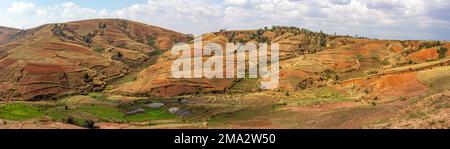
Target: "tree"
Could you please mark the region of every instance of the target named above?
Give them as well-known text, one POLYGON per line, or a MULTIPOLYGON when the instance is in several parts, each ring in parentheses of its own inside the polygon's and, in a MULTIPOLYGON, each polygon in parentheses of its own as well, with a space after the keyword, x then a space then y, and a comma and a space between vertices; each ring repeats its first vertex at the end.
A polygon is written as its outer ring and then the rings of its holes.
POLYGON ((191 41, 194 40, 194 35, 192 34, 188 34, 186 35, 187 41, 191 41))
POLYGON ((326 40, 324 38, 320 38, 319 41, 319 43, 321 47, 325 47, 326 45, 326 40))
POLYGON ((439 58, 444 58, 448 55, 447 54, 448 49, 444 47, 440 47, 437 51, 438 55, 439 53, 439 58))

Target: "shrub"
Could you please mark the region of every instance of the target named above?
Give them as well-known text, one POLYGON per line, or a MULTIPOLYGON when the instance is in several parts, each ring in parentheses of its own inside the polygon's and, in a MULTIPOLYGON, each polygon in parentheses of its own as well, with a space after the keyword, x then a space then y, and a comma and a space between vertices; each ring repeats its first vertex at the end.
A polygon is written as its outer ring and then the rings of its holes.
POLYGON ((127 49, 128 48, 127 43, 123 42, 121 42, 117 44, 117 47, 127 49))
POLYGON ((399 99, 402 101, 404 101, 408 99, 404 96, 401 96, 399 99))
POLYGON ((150 37, 147 37, 147 45, 152 46, 150 47, 154 47, 156 43, 155 41, 157 40, 152 36, 148 36, 150 37))
POLYGON ((440 47, 437 51, 438 55, 439 53, 439 58, 444 58, 448 55, 447 54, 448 49, 444 47, 440 47))
POLYGON ((64 120, 64 123, 73 124, 75 124, 75 121, 73 117, 72 116, 68 116, 70 117, 66 117, 68 118, 64 120))
POLYGON ((105 50, 105 48, 96 47, 98 48, 94 48, 94 52, 95 51, 99 53, 106 51, 105 50))
POLYGON ((95 126, 95 122, 92 120, 86 120, 84 123, 83 127, 93 129, 97 128, 95 126))
POLYGON ((360 61, 364 60, 364 58, 360 53, 359 56, 358 54, 356 58, 360 61))
POLYGON ((187 41, 193 41, 194 39, 194 35, 192 34, 188 34, 186 35, 187 41))
POLYGON ((123 58, 123 54, 121 52, 117 52, 116 55, 118 58, 123 58))
POLYGON ((319 43, 321 47, 325 47, 326 45, 326 40, 324 38, 320 38, 319 41, 319 43))
POLYGON ((84 73, 83 78, 84 81, 87 82, 91 82, 92 80, 92 79, 89 75, 88 73, 84 73))
POLYGON ((92 92, 94 93, 90 93, 89 95, 92 99, 93 98, 97 99, 102 100, 106 99, 106 96, 102 93, 96 92, 92 92))
POLYGON ((375 61, 379 61, 379 56, 375 54, 371 56, 371 59, 375 61))
POLYGON ((374 75, 372 74, 376 74, 379 72, 376 70, 368 70, 364 72, 365 76, 374 75))
POLYGON ((383 65, 389 65, 390 63, 388 59, 384 59, 382 62, 383 65))

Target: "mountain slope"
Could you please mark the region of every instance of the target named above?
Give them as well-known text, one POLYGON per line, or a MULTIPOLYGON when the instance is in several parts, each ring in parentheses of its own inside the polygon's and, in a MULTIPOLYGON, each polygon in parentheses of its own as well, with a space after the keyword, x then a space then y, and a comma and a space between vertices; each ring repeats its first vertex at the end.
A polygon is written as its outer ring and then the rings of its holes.
MULTIPOLYGON (((332 35, 291 27, 274 27, 265 29, 242 31, 224 31, 206 34, 202 35, 204 42, 216 42, 223 46, 228 42, 272 42, 280 44, 280 87, 275 91, 292 92, 327 86, 332 86, 350 94, 365 99, 375 99, 383 97, 393 98, 416 96, 426 91, 428 86, 419 81, 415 72, 409 73, 409 67, 419 67, 411 71, 418 71, 449 64, 445 58, 438 58, 437 50, 428 49, 450 48, 450 44, 446 42, 426 41, 413 41, 381 40, 332 35), (416 61, 418 55, 424 52, 432 53, 433 56, 421 57, 420 61, 416 61), (421 63, 425 66, 415 66, 414 63, 421 63), (407 70, 399 70, 395 68, 402 68, 407 70)), ((170 64, 178 57, 172 56, 167 51, 154 65, 142 71, 138 76, 136 80, 122 85, 111 92, 115 94, 137 96, 172 96, 188 94, 234 92, 248 93, 259 90, 258 86, 260 79, 170 79, 170 64)), ((194 48, 191 42, 190 47, 194 48)))
POLYGON ((21 31, 20 29, 11 28, 7 27, 4 27, 0 26, 0 44, 4 43, 8 41, 12 38, 12 36, 21 31))
POLYGON ((4 100, 40 100, 52 98, 70 94, 89 92, 100 90, 110 81, 114 79, 122 76, 132 69, 147 61, 159 51, 163 51, 167 49, 177 42, 186 40, 186 36, 183 34, 153 26, 143 24, 119 19, 97 19, 56 24, 48 24, 31 29, 18 32, 14 36, 14 40, 0 46, 0 73, 3 77, 0 80, 0 97, 4 100))

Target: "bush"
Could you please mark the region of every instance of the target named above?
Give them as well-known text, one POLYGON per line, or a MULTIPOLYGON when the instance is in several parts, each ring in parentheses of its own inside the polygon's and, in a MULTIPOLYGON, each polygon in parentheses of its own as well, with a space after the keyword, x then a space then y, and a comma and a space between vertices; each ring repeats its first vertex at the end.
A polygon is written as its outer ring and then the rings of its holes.
POLYGON ((322 38, 320 38, 319 41, 319 43, 321 47, 325 47, 326 45, 326 40, 322 38))
POLYGON ((192 34, 188 34, 186 35, 187 41, 193 41, 194 39, 194 35, 192 34))
POLYGON ((89 95, 92 99, 93 98, 97 99, 102 100, 106 99, 106 97, 103 93, 93 92, 94 93, 90 93, 89 95))
POLYGON ((123 54, 121 52, 117 52, 116 55, 118 58, 123 58, 123 54))
POLYGON ((358 54, 356 58, 360 61, 364 60, 364 58, 360 53, 359 56, 358 54))
POLYGON ((404 101, 408 99, 404 96, 401 96, 399 99, 402 101, 404 101))
POLYGON ((363 73, 367 76, 375 74, 378 74, 378 71, 376 70, 368 70, 363 73))
POLYGON ((75 121, 73 117, 71 116, 67 117, 64 121, 64 123, 71 124, 75 124, 75 121))
POLYGON ((388 59, 384 59, 381 63, 384 65, 389 65, 390 63, 388 59))
POLYGON ((98 47, 93 49, 95 50, 93 51, 100 53, 105 51, 105 48, 102 48, 98 47))
POLYGON ((379 61, 379 59, 380 59, 378 55, 375 54, 371 56, 371 59, 375 61, 379 61))
POLYGON ((84 123, 83 127, 93 129, 97 128, 95 126, 95 122, 92 120, 86 120, 84 123))
POLYGON ((447 54, 448 49, 444 47, 440 47, 437 51, 438 55, 439 53, 439 58, 444 58, 448 55, 447 54))
POLYGON ((128 47, 127 43, 123 42, 121 42, 117 44, 117 47, 127 49, 128 47))
POLYGON ((156 43, 155 41, 157 40, 152 36, 148 36, 150 37, 147 37, 147 45, 152 46, 150 47, 154 47, 156 43))
POLYGON ((92 79, 89 75, 88 73, 84 73, 83 78, 84 81, 87 82, 91 82, 92 80, 92 79))

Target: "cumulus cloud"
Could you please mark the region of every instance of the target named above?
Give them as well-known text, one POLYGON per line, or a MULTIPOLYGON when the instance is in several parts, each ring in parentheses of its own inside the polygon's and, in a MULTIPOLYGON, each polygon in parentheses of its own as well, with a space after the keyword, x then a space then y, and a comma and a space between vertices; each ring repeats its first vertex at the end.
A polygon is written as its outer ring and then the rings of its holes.
POLYGON ((243 5, 247 3, 247 0, 224 0, 224 4, 235 5, 243 5))
POLYGON ((56 5, 46 6, 25 2, 14 2, 4 13, 0 13, 0 17, 5 18, 0 24, 19 27, 31 27, 50 22, 61 22, 84 19, 97 18, 121 18, 134 20, 167 28, 182 32, 199 34, 218 30, 222 28, 235 29, 254 29, 266 26, 277 25, 286 25, 309 28, 315 30, 323 30, 328 33, 349 34, 356 34, 376 38, 405 39, 450 39, 450 3, 445 0, 226 0, 222 1, 208 0, 147 0, 149 1, 126 6, 116 10, 84 8, 73 2, 68 2, 56 5))
POLYGON ((21 1, 23 2, 14 2, 11 7, 6 10, 7 13, 14 14, 21 14, 26 12, 34 8, 34 4, 32 3, 25 2, 21 1))

